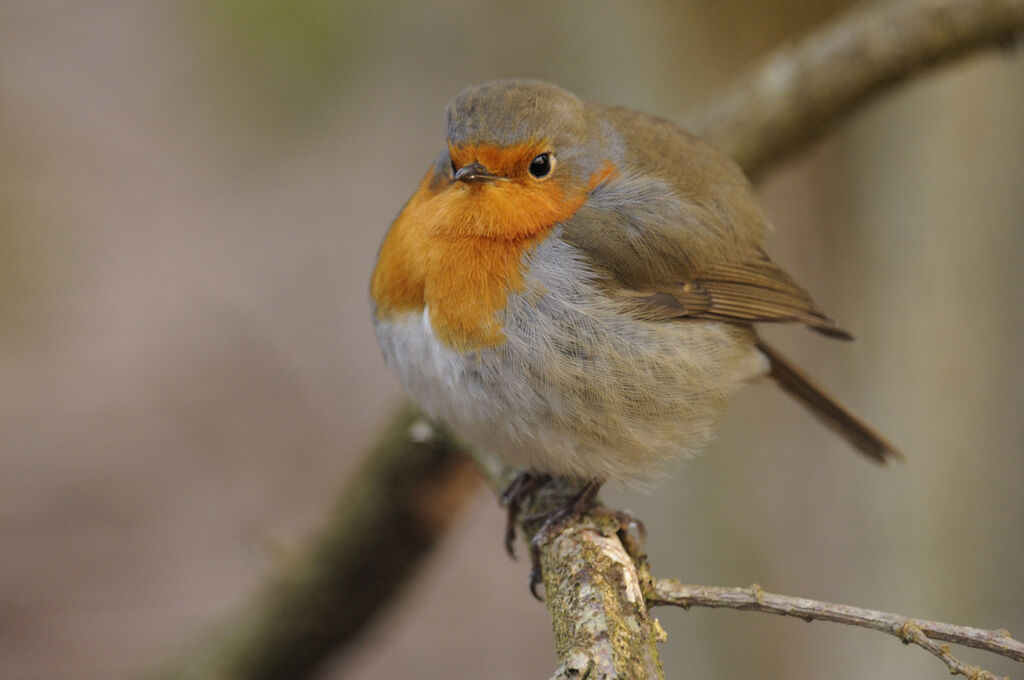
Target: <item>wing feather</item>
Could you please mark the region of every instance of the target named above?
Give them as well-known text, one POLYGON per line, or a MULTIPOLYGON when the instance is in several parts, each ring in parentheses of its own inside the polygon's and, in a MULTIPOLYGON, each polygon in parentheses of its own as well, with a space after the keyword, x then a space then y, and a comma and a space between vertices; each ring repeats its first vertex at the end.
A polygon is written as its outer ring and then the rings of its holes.
POLYGON ((697 271, 691 281, 657 286, 657 290, 628 291, 623 294, 637 303, 640 314, 645 318, 668 320, 686 318, 752 323, 757 322, 788 322, 802 323, 826 335, 844 339, 853 338, 815 305, 810 295, 783 270, 772 262, 762 251, 748 261, 712 265, 697 271))

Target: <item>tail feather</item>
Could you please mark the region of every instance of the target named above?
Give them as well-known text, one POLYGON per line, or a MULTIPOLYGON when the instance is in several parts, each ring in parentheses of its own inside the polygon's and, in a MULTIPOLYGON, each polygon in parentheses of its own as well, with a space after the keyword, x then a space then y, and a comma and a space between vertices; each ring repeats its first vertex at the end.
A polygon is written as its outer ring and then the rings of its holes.
POLYGON ((858 450, 875 461, 885 464, 889 458, 903 458, 902 454, 889 442, 861 419, 831 397, 807 375, 764 342, 759 340, 757 347, 770 361, 770 377, 774 379, 781 388, 810 410, 825 424, 839 434, 858 450))

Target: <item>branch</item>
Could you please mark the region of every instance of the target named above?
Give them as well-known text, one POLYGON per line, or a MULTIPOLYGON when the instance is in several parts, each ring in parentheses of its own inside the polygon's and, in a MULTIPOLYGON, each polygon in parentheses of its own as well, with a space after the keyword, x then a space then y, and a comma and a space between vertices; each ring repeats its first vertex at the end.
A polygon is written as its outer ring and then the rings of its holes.
POLYGON ((944 661, 952 674, 960 674, 976 680, 993 680, 995 676, 976 667, 967 665, 949 654, 948 646, 935 644, 934 640, 950 642, 988 651, 1019 661, 1024 661, 1024 643, 1014 639, 1006 630, 987 630, 920 619, 913 619, 901 615, 837 604, 764 592, 756 583, 748 588, 730 588, 686 585, 674 579, 653 579, 646 595, 650 606, 673 605, 688 609, 693 606, 747 610, 799 618, 808 622, 820 620, 862 627, 893 635, 906 644, 918 644, 944 661))
POLYGON ((639 572, 617 533, 618 525, 588 516, 559 535, 545 546, 542 553, 546 602, 554 628, 556 652, 562 663, 554 678, 629 678, 645 679, 665 678, 656 645, 667 637, 658 622, 650 615, 642 592, 639 572))
POLYGON ((807 145, 825 135, 835 124, 909 78, 979 50, 1009 46, 1024 33, 1024 0, 906 0, 899 2, 862 3, 792 47, 778 50, 708 105, 686 117, 685 126, 733 158, 752 179, 803 150, 807 145))
POLYGON ((444 430, 431 426, 416 410, 406 407, 399 411, 363 464, 339 496, 338 505, 307 554, 277 577, 263 593, 206 644, 184 652, 179 662, 155 676, 169 680, 290 680, 308 676, 327 657, 352 640, 408 580, 457 515, 473 490, 479 488, 479 476, 471 461, 444 430))
MULTIPOLYGON (((629 533, 620 529, 620 518, 598 507, 566 528, 541 548, 541 564, 544 577, 545 600, 554 628, 556 652, 561 664, 552 680, 564 680, 580 678, 653 679, 664 677, 655 643, 665 640, 665 633, 656 619, 650 616, 643 591, 649 576, 637 525, 629 533)), ((528 545, 543 523, 535 518, 565 507, 581 487, 580 483, 565 479, 554 479, 544 484, 526 499, 520 513, 520 526, 528 545)), ((472 454, 492 489, 498 496, 518 472, 496 457, 481 451, 472 454)))

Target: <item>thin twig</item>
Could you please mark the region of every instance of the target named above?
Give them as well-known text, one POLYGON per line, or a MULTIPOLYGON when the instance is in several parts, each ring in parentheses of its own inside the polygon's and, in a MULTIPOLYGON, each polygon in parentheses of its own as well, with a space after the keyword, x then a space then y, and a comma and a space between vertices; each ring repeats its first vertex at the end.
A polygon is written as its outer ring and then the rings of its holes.
POLYGON ((973 680, 1011 680, 1007 677, 997 676, 979 667, 967 664, 950 654, 948 645, 942 645, 928 638, 915 622, 909 620, 901 628, 898 635, 905 644, 916 644, 929 651, 945 663, 953 676, 957 674, 963 675, 973 680))
POLYGON ((749 610, 799 618, 809 622, 818 620, 835 622, 862 627, 890 634, 907 644, 914 643, 926 649, 944 661, 952 673, 959 673, 978 680, 990 680, 996 677, 975 667, 967 665, 950 655, 947 646, 936 644, 935 640, 955 643, 991 652, 1024 663, 1024 643, 1012 638, 1007 630, 988 630, 915 618, 869 609, 765 592, 756 584, 746 588, 733 588, 687 585, 673 579, 653 579, 646 595, 650 606, 673 605, 688 609, 692 606, 749 610))

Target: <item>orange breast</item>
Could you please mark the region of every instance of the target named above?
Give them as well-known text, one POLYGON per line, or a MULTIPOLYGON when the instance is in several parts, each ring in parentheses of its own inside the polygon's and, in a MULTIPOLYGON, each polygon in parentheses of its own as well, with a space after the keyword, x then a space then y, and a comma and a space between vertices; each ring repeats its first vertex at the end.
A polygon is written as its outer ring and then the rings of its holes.
POLYGON ((371 283, 371 294, 377 306, 378 319, 388 319, 402 313, 421 311, 427 306, 432 327, 438 338, 459 351, 474 351, 499 345, 506 340, 496 315, 505 305, 509 295, 524 289, 522 257, 546 237, 554 225, 571 217, 586 200, 586 187, 570 191, 553 180, 540 183, 512 180, 473 185, 443 182, 432 188, 430 172, 387 232, 371 283))

